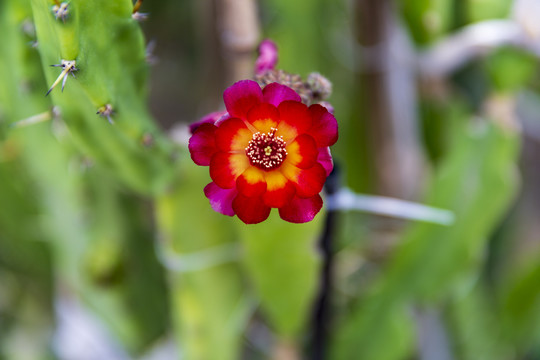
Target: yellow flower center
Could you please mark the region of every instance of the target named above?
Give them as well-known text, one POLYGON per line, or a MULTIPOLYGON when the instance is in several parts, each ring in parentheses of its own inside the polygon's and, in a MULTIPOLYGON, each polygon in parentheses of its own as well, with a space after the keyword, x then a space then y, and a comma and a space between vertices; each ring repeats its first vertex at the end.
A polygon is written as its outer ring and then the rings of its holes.
POLYGON ((286 144, 282 136, 275 137, 277 130, 276 128, 271 128, 269 133, 262 133, 258 132, 253 134, 252 138, 245 149, 246 154, 250 162, 250 164, 264 170, 268 171, 279 167, 287 157, 286 144))

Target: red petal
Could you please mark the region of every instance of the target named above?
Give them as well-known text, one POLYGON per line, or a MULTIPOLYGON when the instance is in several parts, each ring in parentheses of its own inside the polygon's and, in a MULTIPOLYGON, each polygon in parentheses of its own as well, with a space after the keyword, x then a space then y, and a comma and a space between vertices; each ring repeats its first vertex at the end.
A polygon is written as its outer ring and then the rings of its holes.
POLYGON ((285 101, 280 104, 278 108, 281 120, 278 126, 279 130, 277 136, 282 135, 286 142, 292 141, 295 137, 308 131, 312 126, 312 119, 307 107, 305 104, 293 101, 285 101))
POLYGON ((295 186, 278 170, 273 170, 275 171, 265 172, 265 179, 267 186, 266 192, 263 196, 264 203, 268 206, 274 208, 278 208, 283 206, 289 202, 295 193, 295 186))
POLYGON ((237 177, 245 171, 250 164, 245 154, 241 154, 218 152, 212 157, 210 164, 210 175, 213 181, 220 187, 224 189, 229 189, 235 187, 237 177))
POLYGON ((232 117, 237 117, 241 119, 246 119, 247 114, 252 107, 262 102, 263 98, 263 94, 259 85, 255 82, 251 80, 243 80, 238 82, 237 82, 230 87, 226 89, 223 96, 225 105, 227 110, 232 117))
POLYGON ((323 148, 318 148, 319 152, 317 160, 317 162, 321 164, 325 170, 328 177, 333 169, 333 161, 329 147, 325 147, 323 148))
POLYGON ((247 121, 258 131, 262 133, 266 133, 270 132, 271 128, 276 128, 279 121, 279 113, 277 108, 269 104, 263 103, 254 107, 249 111, 247 121))
POLYGON ((294 101, 301 102, 300 96, 293 90, 287 86, 276 83, 272 83, 268 85, 263 89, 264 102, 271 104, 277 107, 282 102, 290 100, 294 101))
POLYGON ((320 105, 316 104, 311 106, 307 109, 311 115, 313 122, 312 128, 307 133, 313 136, 316 142, 318 147, 324 147, 333 145, 338 140, 338 126, 335 117, 329 113, 327 109, 320 105))
POLYGON ((237 178, 236 182, 238 191, 244 195, 249 197, 262 195, 266 191, 267 187, 263 171, 255 167, 250 166, 237 178))
POLYGON ((326 179, 326 172, 321 164, 317 163, 312 167, 308 169, 300 169, 285 161, 280 168, 280 171, 295 185, 297 196, 304 198, 312 197, 321 191, 326 179))
POLYGON ((232 207, 237 215, 244 223, 249 224, 254 224, 259 223, 263 221, 269 216, 271 208, 263 204, 262 197, 247 197, 239 193, 233 201, 232 207))
POLYGON ((311 221, 320 210, 323 204, 322 198, 318 194, 309 198, 300 198, 295 196, 288 204, 280 208, 279 211, 280 216, 282 219, 292 223, 303 223, 311 221))
POLYGON ((299 136, 291 143, 287 145, 286 149, 288 154, 286 159, 293 165, 299 168, 306 169, 312 167, 316 162, 319 152, 316 146, 315 142, 311 136, 304 134, 299 136))
POLYGON ((192 159, 197 165, 206 166, 210 165, 210 161, 212 157, 217 151, 215 140, 215 133, 217 128, 212 124, 206 123, 199 126, 189 140, 189 144, 188 146, 192 159))
POLYGON ((235 215, 232 205, 233 200, 238 193, 236 189, 223 189, 218 186, 213 182, 211 182, 204 188, 204 192, 205 196, 209 199, 211 206, 213 210, 224 215, 231 216, 235 215))
POLYGON ((243 121, 237 118, 231 118, 221 123, 217 129, 215 134, 216 138, 216 144, 219 149, 226 152, 229 151, 244 151, 250 140, 252 139, 253 133, 248 129, 243 121))

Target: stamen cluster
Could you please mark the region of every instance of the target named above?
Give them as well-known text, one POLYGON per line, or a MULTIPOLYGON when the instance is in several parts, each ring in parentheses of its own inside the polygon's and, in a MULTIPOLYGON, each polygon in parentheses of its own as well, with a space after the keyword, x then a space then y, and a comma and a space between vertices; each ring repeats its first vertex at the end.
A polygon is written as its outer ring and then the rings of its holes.
POLYGON ((245 150, 247 156, 251 164, 252 165, 265 170, 271 170, 276 168, 281 165, 287 156, 286 143, 281 136, 276 137, 277 128, 271 128, 271 131, 267 133, 262 133, 258 132, 254 133, 251 140, 245 150))

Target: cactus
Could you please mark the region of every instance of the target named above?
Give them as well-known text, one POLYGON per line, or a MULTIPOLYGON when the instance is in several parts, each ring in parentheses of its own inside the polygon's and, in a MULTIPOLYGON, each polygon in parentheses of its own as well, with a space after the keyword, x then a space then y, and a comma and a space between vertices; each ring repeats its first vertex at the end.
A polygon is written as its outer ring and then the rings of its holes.
MULTIPOLYGON (((44 73, 52 69, 48 66, 42 67, 43 46, 35 46, 30 1, 10 0, 2 3, 0 25, 7 38, 0 46, 0 58, 2 85, 0 89, 0 138, 8 138, 0 144, 0 198, 4 204, 17 204, 0 212, 0 247, 9 267, 18 273, 33 277, 30 284, 45 295, 32 296, 51 322, 53 289, 61 290, 60 295, 90 304, 105 321, 110 332, 129 352, 140 352, 165 331, 168 316, 163 274, 152 252, 152 245, 146 240, 151 231, 143 220, 130 224, 132 220, 144 218, 144 204, 139 197, 119 192, 118 179, 122 180, 122 175, 116 177, 88 158, 97 151, 104 152, 97 145, 91 151, 82 153, 71 119, 82 119, 87 115, 78 113, 90 104, 86 94, 78 104, 65 106, 61 95, 67 95, 72 82, 66 83, 64 93, 44 95, 47 85, 44 73), (20 226, 27 222, 31 223, 27 230, 12 228, 11 224, 20 226), (26 187, 23 191, 34 196, 24 196, 19 188, 22 184, 26 187), (148 298, 143 295, 150 288, 154 296, 148 298), (55 260, 51 267, 51 254, 55 260)), ((70 52, 75 38, 68 38, 73 26, 71 11, 64 17, 51 14, 48 3, 44 1, 46 16, 66 27, 59 30, 66 40, 62 51, 70 52)), ((146 148, 143 143, 123 152, 134 155, 137 151, 148 159, 159 148, 146 148)), ((149 174, 146 182, 140 177, 138 190, 144 193, 155 191, 158 180, 152 181, 149 174)), ((44 356, 49 345, 50 330, 45 327, 44 341, 36 341, 36 353, 44 356)), ((91 119, 96 124, 103 124, 119 134, 117 127, 96 115, 96 109, 92 108, 91 119)), ((25 309, 15 305, 11 312, 24 314, 25 309)), ((19 353, 7 351, 8 358, 20 358, 19 353)), ((41 317, 29 325, 39 329, 41 317)), ((72 78, 74 85, 79 78, 72 78)))
POLYGON ((53 102, 58 107, 78 149, 89 156, 116 178, 136 191, 145 194, 156 194, 163 190, 174 175, 174 148, 166 141, 153 122, 145 106, 145 89, 148 66, 145 59, 145 44, 139 25, 132 17, 133 6, 130 0, 116 1, 69 1, 63 15, 58 15, 55 4, 47 0, 31 0, 38 41, 38 48, 48 84, 53 84, 49 91, 53 102), (52 90, 61 81, 65 91, 52 90))
MULTIPOLYGON (((533 227, 537 206, 528 207, 493 237, 518 190, 516 170, 521 139, 514 112, 516 106, 532 121, 538 101, 537 52, 538 30, 514 10, 514 17, 466 26, 470 21, 507 14, 510 0, 459 2, 399 1, 397 7, 385 7, 390 1, 346 1, 308 0, 266 2, 261 9, 264 29, 259 29, 253 0, 211 2, 214 7, 186 2, 147 2, 131 0, 0 0, 0 301, 0 360, 69 358, 53 340, 67 303, 73 303, 100 323, 105 335, 126 357, 151 358, 154 348, 191 360, 255 358, 362 358, 377 359, 430 358, 425 335, 431 331, 448 342, 437 347, 437 355, 467 359, 538 355, 539 314, 538 301, 539 258, 527 244, 527 257, 514 251, 516 239, 533 227), (296 221, 314 219, 304 224, 286 223, 273 215, 253 226, 227 216, 240 210, 244 220, 261 208, 257 197, 271 185, 263 171, 263 182, 227 178, 205 193, 202 188, 224 168, 213 152, 247 155, 250 166, 280 166, 287 140, 276 140, 276 130, 252 134, 245 147, 228 147, 225 140, 237 119, 245 114, 248 124, 257 87, 272 88, 276 81, 301 97, 282 89, 290 102, 319 103, 333 92, 325 108, 338 119, 342 138, 333 156, 345 180, 345 188, 331 175, 334 190, 322 194, 327 208, 303 206, 305 218, 290 216, 303 212, 291 201, 283 218, 296 221), (175 20, 191 53, 180 63, 181 102, 205 105, 174 117, 190 118, 205 110, 216 111, 190 127, 194 137, 199 126, 199 147, 173 141, 156 124, 146 105, 149 59, 139 21, 147 19, 146 5, 157 18, 165 7, 184 12, 175 20), (353 193, 352 189, 383 189, 388 184, 414 183, 412 199, 432 206, 353 193), (255 76, 249 82, 253 97, 227 94, 226 109, 207 109, 230 83, 213 86, 220 81, 251 77, 255 66, 255 76), (271 35, 276 44, 266 40, 263 61, 252 62, 258 34, 271 35), (425 168, 410 173, 409 150, 426 155, 425 168), (431 223, 428 216, 406 214, 420 210, 449 214, 448 221, 431 223), (357 45, 343 16, 354 11, 357 45), (214 164, 209 172, 188 160, 191 155, 214 164), (194 24, 208 28, 193 33, 186 28, 194 24), (445 63, 463 51, 464 61, 445 63), (479 30, 489 30, 490 37, 474 36, 479 30), (362 198, 373 200, 372 206, 362 207, 362 198), (282 70, 276 68, 278 47, 282 70), (222 32, 208 37, 210 28, 222 32), (403 218, 382 219, 381 214, 403 218), (207 74, 196 72, 198 63, 207 74), (315 72, 321 70, 333 83, 315 72)), ((304 142, 304 151, 286 153, 289 159, 312 159, 330 174, 330 154, 304 142)), ((311 174, 300 177, 294 192, 322 186, 321 175, 313 186, 311 174)), ((315 166, 306 160, 296 163, 309 168, 315 166)), ((526 118, 524 131, 533 138, 526 118)))

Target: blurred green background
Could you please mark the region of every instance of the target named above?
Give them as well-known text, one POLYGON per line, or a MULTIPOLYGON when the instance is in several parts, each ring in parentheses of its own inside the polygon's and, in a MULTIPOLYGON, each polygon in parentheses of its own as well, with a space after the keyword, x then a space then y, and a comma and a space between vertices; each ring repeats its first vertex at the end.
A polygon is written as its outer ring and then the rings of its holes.
POLYGON ((149 16, 140 23, 132 18, 132 0, 70 0, 66 17, 54 17, 55 0, 0 0, 0 265, 0 360, 181 359, 195 360, 262 359, 475 360, 540 359, 540 72, 540 0, 240 0, 144 1, 139 11, 149 16), (340 139, 332 150, 338 172, 331 177, 339 195, 366 194, 379 206, 390 197, 451 211, 452 222, 443 224, 412 216, 412 204, 396 201, 382 213, 360 201, 355 208, 345 207, 345 199, 326 193, 327 205, 311 224, 298 225, 282 222, 275 213, 262 224, 250 226, 212 211, 201 189, 210 181, 207 169, 192 164, 187 149, 187 125, 208 113, 222 108, 222 91, 238 79, 252 78, 258 42, 269 37, 279 46, 279 69, 305 77, 318 71, 334 83, 331 99, 340 128, 340 139), (63 69, 53 66, 63 60, 76 60, 78 71, 68 78, 63 93, 59 86, 44 96, 63 69), (96 111, 113 103, 112 125, 96 111))

